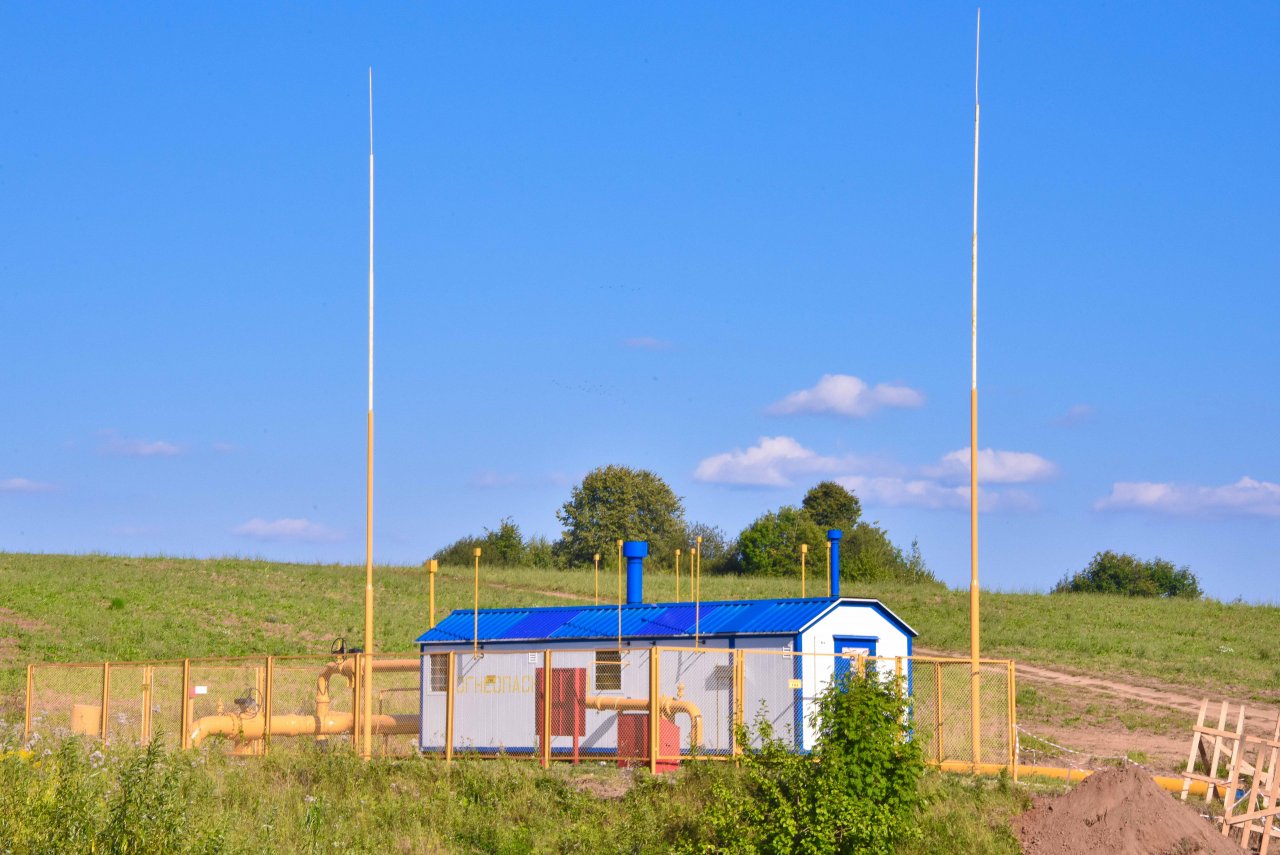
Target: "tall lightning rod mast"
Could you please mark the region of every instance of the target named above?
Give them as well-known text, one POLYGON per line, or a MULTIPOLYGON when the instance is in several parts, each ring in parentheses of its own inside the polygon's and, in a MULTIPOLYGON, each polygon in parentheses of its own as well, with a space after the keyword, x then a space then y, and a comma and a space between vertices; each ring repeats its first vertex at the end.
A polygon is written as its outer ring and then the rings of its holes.
POLYGON ((374 642, 373 615, 373 472, 374 450, 374 400, 373 396, 374 358, 374 168, 373 135, 372 73, 371 66, 369 72, 369 256, 368 281, 368 371, 366 526, 365 575, 365 603, 363 693, 363 730, 361 742, 361 755, 365 758, 371 757, 372 741, 372 685, 374 642))
POLYGON ((980 760, 979 720, 980 704, 980 609, 978 547, 978 439, 977 435, 978 415, 977 366, 978 296, 978 163, 979 141, 979 100, 980 12, 978 8, 975 44, 975 102, 973 188, 973 222, 971 260, 971 361, 970 418, 970 516, 971 551, 970 619, 971 697, 971 735, 972 755, 975 771, 980 760))

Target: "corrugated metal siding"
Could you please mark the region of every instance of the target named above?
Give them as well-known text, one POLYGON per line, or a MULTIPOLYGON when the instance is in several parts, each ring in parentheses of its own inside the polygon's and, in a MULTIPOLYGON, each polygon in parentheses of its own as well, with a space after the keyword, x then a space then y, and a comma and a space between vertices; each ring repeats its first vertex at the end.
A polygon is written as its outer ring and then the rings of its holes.
MULTIPOLYGON (((619 609, 615 606, 573 607, 556 606, 536 608, 480 610, 479 635, 481 641, 500 641, 615 637, 618 633, 619 609)), ((699 629, 703 635, 769 634, 788 634, 798 632, 834 605, 835 601, 825 598, 714 602, 701 603, 699 629)), ((690 603, 676 604, 637 604, 622 606, 622 634, 626 637, 659 638, 693 635, 695 625, 695 606, 690 603)), ((452 642, 472 640, 473 612, 459 609, 452 613, 436 627, 418 638, 418 642, 452 642)), ((865 601, 870 605, 879 606, 877 601, 865 601)))

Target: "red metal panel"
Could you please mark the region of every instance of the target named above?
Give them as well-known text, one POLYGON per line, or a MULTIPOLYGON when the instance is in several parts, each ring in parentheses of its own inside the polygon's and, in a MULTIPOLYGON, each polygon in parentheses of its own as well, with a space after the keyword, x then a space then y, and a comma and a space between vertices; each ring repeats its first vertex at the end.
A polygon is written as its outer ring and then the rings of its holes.
MULTIPOLYGON (((644 765, 649 756, 649 717, 647 713, 620 713, 617 717, 618 726, 617 741, 618 763, 619 767, 644 765)), ((663 760, 657 764, 658 771, 674 771, 679 767, 680 746, 680 731, 675 722, 665 718, 659 718, 659 738, 663 760)))
MULTIPOLYGON (((582 737, 586 735, 584 698, 586 693, 586 668, 557 668, 553 667, 551 709, 552 736, 582 737)), ((543 731, 544 687, 544 669, 540 667, 536 669, 535 714, 535 732, 541 738, 543 731)))

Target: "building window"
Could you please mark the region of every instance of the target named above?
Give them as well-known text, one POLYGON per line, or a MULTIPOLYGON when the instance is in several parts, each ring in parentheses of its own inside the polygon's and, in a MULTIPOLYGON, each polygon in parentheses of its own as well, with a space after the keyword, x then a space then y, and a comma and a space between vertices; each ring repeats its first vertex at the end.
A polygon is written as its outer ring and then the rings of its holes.
POLYGON ((594 683, 596 691, 621 691, 622 687, 621 662, 621 652, 616 650, 596 650, 595 655, 595 676, 594 683))
POLYGON ((448 654, 430 654, 429 686, 431 692, 446 692, 448 688, 448 654))

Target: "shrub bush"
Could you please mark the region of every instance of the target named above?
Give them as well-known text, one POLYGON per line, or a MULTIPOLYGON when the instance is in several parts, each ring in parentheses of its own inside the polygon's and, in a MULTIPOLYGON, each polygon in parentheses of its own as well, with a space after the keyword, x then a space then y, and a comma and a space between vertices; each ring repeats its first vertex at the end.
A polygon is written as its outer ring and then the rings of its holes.
POLYGON ((1171 562, 1158 557, 1145 561, 1132 554, 1119 554, 1109 550, 1096 554, 1085 569, 1072 576, 1065 576, 1053 589, 1053 593, 1103 593, 1133 596, 1198 598, 1203 595, 1197 579, 1188 566, 1178 568, 1171 562))
POLYGON ((918 583, 938 583, 937 579, 928 568, 920 552, 917 541, 913 541, 910 552, 904 554, 903 550, 890 541, 885 531, 872 523, 861 522, 845 535, 845 543, 842 547, 841 577, 853 581, 898 581, 918 583))
POLYGON ((919 783, 924 764, 918 743, 908 738, 907 699, 896 682, 884 681, 872 672, 864 677, 851 673, 836 680, 819 696, 812 724, 819 736, 811 756, 795 754, 790 739, 778 739, 770 722, 762 716, 755 721, 754 736, 742 729, 737 736, 742 752, 742 780, 719 782, 707 815, 715 851, 741 853, 888 853, 917 835, 922 799, 919 783))
POLYGON ((521 531, 510 516, 501 519, 497 529, 486 529, 482 544, 483 558, 489 564, 500 566, 515 566, 525 563, 526 548, 521 531))
POLYGON ((443 565, 469 566, 473 563, 474 548, 479 547, 483 548, 485 544, 483 537, 464 536, 437 551, 432 557, 436 559, 443 565))

